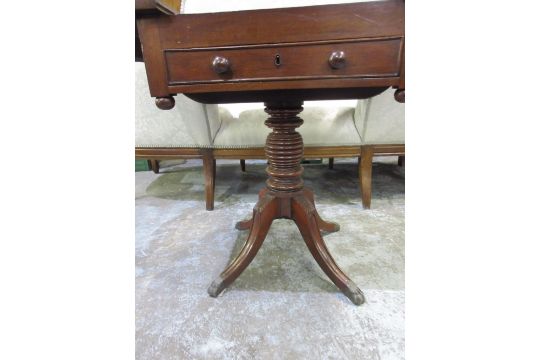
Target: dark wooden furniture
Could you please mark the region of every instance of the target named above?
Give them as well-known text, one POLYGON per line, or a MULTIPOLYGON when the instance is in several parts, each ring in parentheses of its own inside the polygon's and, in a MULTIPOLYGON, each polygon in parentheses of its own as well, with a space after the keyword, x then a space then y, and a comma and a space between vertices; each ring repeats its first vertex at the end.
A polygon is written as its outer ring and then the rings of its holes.
POLYGON ((251 219, 237 224, 237 229, 251 229, 247 239, 239 254, 211 285, 208 291, 211 296, 216 296, 239 276, 256 255, 274 218, 287 218, 295 221, 310 251, 325 273, 352 302, 358 305, 364 302, 364 296, 356 284, 343 273, 326 247, 320 231, 337 231, 339 227, 320 218, 316 211, 313 193, 303 186, 301 160, 304 155, 302 137, 295 129, 303 123, 300 116, 303 100, 367 98, 379 94, 389 87, 396 87, 396 100, 404 102, 404 0, 391 0, 376 2, 220 13, 170 16, 142 15, 136 20, 147 71, 151 96, 156 97, 156 106, 165 110, 174 107, 174 94, 182 93, 196 101, 207 103, 248 102, 264 101, 269 117, 265 124, 273 130, 267 138, 265 154, 269 162, 266 188, 261 191, 251 219))

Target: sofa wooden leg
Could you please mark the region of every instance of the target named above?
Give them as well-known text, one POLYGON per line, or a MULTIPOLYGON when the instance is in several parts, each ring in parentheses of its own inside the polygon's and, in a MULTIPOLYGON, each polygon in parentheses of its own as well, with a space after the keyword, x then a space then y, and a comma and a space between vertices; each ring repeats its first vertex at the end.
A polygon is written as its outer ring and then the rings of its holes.
POLYGON ((334 167, 334 158, 329 158, 329 166, 328 164, 329 169, 333 169, 334 167))
POLYGON ((240 163, 242 172, 246 172, 246 168, 245 161, 244 159, 240 159, 240 163))
POLYGON ((212 210, 213 208, 214 196, 215 192, 216 176, 216 160, 217 159, 213 158, 213 172, 212 189, 212 210))
POLYGON ((158 160, 152 159, 147 161, 151 170, 156 174, 160 173, 159 172, 159 164, 158 160))
POLYGON ((405 156, 403 155, 398 157, 398 166, 403 167, 405 166, 405 156))
POLYGON ((372 188, 372 170, 373 148, 370 146, 361 146, 361 153, 359 171, 359 179, 362 202, 363 207, 366 209, 370 209, 371 202, 372 188))
POLYGON ((212 155, 205 155, 203 158, 203 163, 205 182, 206 210, 213 210, 214 206, 215 177, 216 162, 212 155))

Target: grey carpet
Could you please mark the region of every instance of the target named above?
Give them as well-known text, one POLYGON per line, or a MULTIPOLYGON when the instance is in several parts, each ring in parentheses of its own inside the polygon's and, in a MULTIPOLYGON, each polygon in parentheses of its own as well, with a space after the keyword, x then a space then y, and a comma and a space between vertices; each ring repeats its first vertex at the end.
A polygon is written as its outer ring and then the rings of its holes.
POLYGON ((233 229, 236 222, 249 217, 265 179, 264 164, 247 162, 247 173, 242 173, 238 162, 218 161, 215 211, 209 212, 204 209, 204 184, 200 164, 195 161, 169 168, 162 174, 156 175, 150 172, 136 172, 136 359, 404 359, 404 170, 397 166, 386 162, 374 164, 372 210, 363 210, 359 198, 356 162, 336 161, 335 170, 328 170, 326 165, 305 165, 304 184, 314 189, 319 212, 325 219, 338 222, 342 230, 325 236, 326 243, 340 267, 362 288, 366 296, 366 304, 356 307, 336 289, 311 256, 293 222, 288 220, 274 220, 267 238, 257 256, 245 272, 218 299, 210 298, 206 291, 208 286, 234 256, 249 233, 233 229))

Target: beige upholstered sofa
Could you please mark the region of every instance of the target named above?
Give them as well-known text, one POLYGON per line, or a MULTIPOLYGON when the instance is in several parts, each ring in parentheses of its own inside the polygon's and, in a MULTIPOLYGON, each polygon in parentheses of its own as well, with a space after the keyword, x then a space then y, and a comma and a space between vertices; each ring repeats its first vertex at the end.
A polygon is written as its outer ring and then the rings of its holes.
MULTIPOLYGON (((264 144, 270 129, 263 124, 267 117, 261 104, 206 105, 197 103, 182 95, 176 96, 176 105, 173 109, 166 111, 158 109, 149 94, 144 65, 136 62, 135 66, 136 80, 136 157, 151 160, 154 171, 159 171, 157 161, 167 159, 192 158, 202 159, 205 178, 206 206, 208 210, 214 209, 215 159, 240 159, 244 168, 244 159, 264 159, 264 144)), ((371 176, 372 160, 374 155, 393 155, 404 156, 404 105, 396 102, 393 96, 393 90, 389 89, 382 94, 371 99, 365 100, 306 102, 301 116, 305 123, 297 130, 302 134, 305 146, 304 158, 330 158, 330 168, 335 157, 355 157, 359 159, 359 178, 363 206, 369 209, 371 200, 371 176)))

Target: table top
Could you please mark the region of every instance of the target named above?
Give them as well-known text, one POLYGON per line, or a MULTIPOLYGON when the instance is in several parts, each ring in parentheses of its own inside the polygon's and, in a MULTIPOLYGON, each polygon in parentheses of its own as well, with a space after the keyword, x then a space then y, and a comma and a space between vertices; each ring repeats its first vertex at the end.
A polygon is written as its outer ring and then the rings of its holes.
POLYGON ((175 16, 142 16, 137 20, 138 34, 142 43, 151 96, 168 99, 171 95, 182 93, 194 100, 207 103, 254 102, 291 99, 296 100, 356 99, 374 96, 388 88, 404 89, 404 0, 387 0, 344 4, 197 14, 183 14, 175 16))

